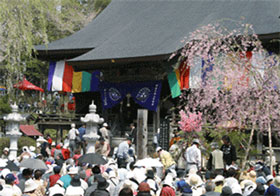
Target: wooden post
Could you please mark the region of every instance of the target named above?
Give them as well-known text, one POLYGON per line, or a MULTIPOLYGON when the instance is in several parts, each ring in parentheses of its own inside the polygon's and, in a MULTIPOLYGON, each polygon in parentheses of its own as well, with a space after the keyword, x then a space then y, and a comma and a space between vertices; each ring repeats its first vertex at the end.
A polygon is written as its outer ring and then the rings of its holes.
POLYGON ((271 174, 273 174, 273 170, 272 159, 272 141, 271 130, 271 126, 269 122, 268 127, 269 144, 270 158, 270 170, 271 174))
POLYGON ((148 114, 148 110, 144 109, 138 109, 137 124, 137 146, 136 144, 137 152, 137 157, 138 159, 142 159, 146 157, 147 156, 148 132, 147 126, 148 114))
POLYGON ((251 145, 254 133, 254 125, 251 130, 250 139, 249 140, 248 147, 247 147, 243 163, 242 162, 242 167, 241 171, 244 171, 246 164, 247 159, 251 148, 251 145))

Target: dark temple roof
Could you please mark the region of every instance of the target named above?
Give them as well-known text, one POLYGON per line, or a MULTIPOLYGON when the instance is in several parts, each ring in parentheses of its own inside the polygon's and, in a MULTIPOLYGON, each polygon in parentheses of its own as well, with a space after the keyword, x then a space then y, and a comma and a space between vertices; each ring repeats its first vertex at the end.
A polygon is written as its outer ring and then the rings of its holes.
MULTIPOLYGON (((248 23, 253 25, 256 33, 260 35, 264 34, 269 35, 275 34, 279 37, 280 27, 280 0, 268 0, 264 1, 256 0, 253 1, 247 0, 152 0, 114 0, 104 11, 85 28, 69 37, 50 43, 47 50, 63 50, 92 49, 86 53, 68 61, 69 64, 78 68, 88 68, 93 65, 98 65, 127 62, 132 62, 150 60, 166 59, 169 55, 183 46, 182 40, 199 27, 220 20, 228 18, 235 20, 240 20, 244 18, 243 23, 248 23)), ((45 48, 38 45, 37 50, 41 50, 45 48)))

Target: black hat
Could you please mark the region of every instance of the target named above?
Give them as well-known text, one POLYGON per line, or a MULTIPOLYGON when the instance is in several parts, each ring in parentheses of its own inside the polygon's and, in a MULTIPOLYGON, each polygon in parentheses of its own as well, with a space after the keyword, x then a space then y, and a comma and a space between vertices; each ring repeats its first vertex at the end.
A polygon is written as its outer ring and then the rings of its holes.
POLYGON ((77 187, 81 186, 81 184, 80 177, 77 175, 75 175, 72 179, 70 183, 72 186, 77 187))
POLYGON ((106 189, 109 185, 109 184, 104 177, 101 177, 97 179, 98 184, 97 187, 99 189, 106 189))
POLYGON ((154 178, 154 174, 153 170, 149 169, 149 171, 148 169, 146 174, 147 178, 149 178, 153 179, 154 178))

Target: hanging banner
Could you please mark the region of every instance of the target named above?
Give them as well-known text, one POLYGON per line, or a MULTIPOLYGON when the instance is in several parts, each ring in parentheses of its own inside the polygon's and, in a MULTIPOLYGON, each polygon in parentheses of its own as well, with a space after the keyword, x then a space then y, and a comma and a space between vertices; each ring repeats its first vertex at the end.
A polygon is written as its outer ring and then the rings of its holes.
POLYGON ((119 84, 104 82, 100 83, 100 90, 103 108, 106 109, 114 107, 115 105, 119 103, 125 98, 128 93, 130 93, 135 102, 143 107, 153 111, 156 111, 158 103, 160 98, 161 86, 161 82, 159 81, 136 82, 133 82, 129 81, 131 82, 121 83, 117 83, 119 84))
POLYGON ((160 98, 161 86, 161 82, 159 81, 150 81, 148 82, 141 82, 131 83, 128 88, 128 92, 130 92, 135 102, 143 107, 153 111, 156 111, 158 103, 160 98))
POLYGON ((127 93, 126 88, 124 84, 116 84, 112 83, 102 82, 100 85, 100 89, 101 97, 102 101, 103 109, 106 109, 111 108, 122 101, 125 97, 127 93))

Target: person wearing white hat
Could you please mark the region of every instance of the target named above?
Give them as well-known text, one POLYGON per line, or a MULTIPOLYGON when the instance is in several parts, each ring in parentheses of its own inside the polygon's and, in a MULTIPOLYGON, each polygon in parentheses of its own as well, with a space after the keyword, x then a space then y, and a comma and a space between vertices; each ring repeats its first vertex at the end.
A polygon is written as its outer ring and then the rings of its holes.
POLYGON ((68 133, 68 137, 70 141, 69 145, 70 147, 72 157, 74 154, 74 152, 77 146, 76 145, 76 137, 79 137, 79 133, 78 129, 74 128, 77 126, 73 123, 71 124, 71 128, 68 133))
POLYGON ((3 159, 8 159, 9 153, 9 148, 5 147, 3 150, 3 153, 1 157, 3 159))
POLYGON ((224 184, 224 180, 225 178, 221 175, 217 175, 213 181, 215 184, 216 185, 214 191, 220 193, 222 192, 223 184, 224 184))
POLYGON ((64 195, 65 193, 65 189, 63 187, 64 183, 60 180, 58 180, 54 186, 49 188, 49 196, 54 196, 55 194, 59 194, 64 195))
POLYGON ((164 167, 164 169, 163 173, 164 173, 168 170, 169 170, 176 175, 175 167, 176 169, 176 163, 173 159, 171 155, 168 151, 163 150, 161 147, 157 147, 156 149, 156 153, 157 152, 162 163, 164 167))
POLYGON ((187 164, 187 171, 193 168, 197 169, 199 171, 201 168, 201 152, 199 148, 200 144, 200 141, 198 139, 194 139, 192 143, 192 146, 188 147, 185 152, 185 157, 187 164))
POLYGON ((63 182, 63 186, 65 189, 69 186, 71 181, 74 176, 78 174, 78 167, 70 167, 70 168, 67 175, 62 176, 59 180, 61 180, 63 182))
POLYGON ((101 134, 101 135, 105 140, 105 142, 110 143, 109 132, 108 128, 108 124, 107 123, 103 123, 103 127, 99 130, 101 134))
POLYGON ((189 180, 189 184, 191 187, 193 194, 191 195, 196 196, 200 196, 206 192, 205 188, 202 186, 202 182, 200 181, 200 177, 197 175, 192 175, 189 180))
POLYGON ((264 195, 267 196, 276 196, 280 195, 280 176, 276 176, 274 179, 273 184, 270 185, 266 191, 264 195))
POLYGON ((38 187, 38 185, 34 180, 30 179, 25 182, 25 186, 24 191, 25 195, 32 196, 36 196, 37 194, 35 192, 38 187))
POLYGON ((36 153, 35 152, 36 148, 33 146, 29 146, 29 152, 31 156, 31 158, 36 158, 36 153))

